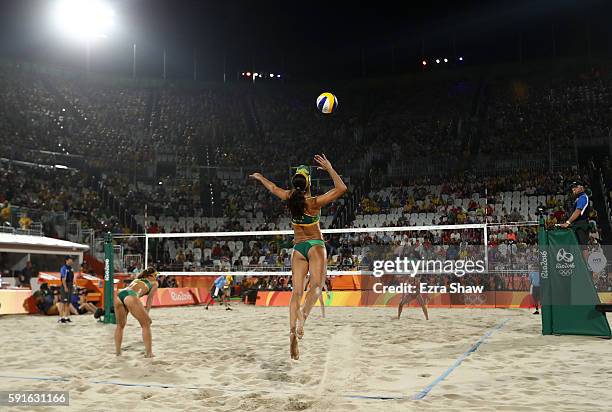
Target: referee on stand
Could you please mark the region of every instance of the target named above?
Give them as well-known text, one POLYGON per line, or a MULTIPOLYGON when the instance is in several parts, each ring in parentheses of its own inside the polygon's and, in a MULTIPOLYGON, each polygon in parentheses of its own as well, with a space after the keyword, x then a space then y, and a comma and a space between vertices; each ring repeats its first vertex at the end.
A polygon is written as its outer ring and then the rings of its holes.
POLYGON ((587 245, 589 240, 590 227, 589 222, 589 211, 590 213, 589 199, 588 195, 585 193, 583 184, 579 181, 573 181, 570 185, 572 193, 575 199, 573 205, 573 212, 565 223, 558 225, 563 228, 571 228, 575 234, 579 245, 587 245))

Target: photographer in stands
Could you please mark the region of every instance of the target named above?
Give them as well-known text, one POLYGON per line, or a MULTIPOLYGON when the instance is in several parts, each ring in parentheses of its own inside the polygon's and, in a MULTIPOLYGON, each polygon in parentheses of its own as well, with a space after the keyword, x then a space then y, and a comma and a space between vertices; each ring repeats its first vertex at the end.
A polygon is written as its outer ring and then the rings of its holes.
POLYGON ((42 283, 39 290, 34 293, 35 303, 40 313, 46 315, 58 315, 58 309, 56 305, 56 299, 54 298, 54 294, 49 288, 47 283, 42 283))

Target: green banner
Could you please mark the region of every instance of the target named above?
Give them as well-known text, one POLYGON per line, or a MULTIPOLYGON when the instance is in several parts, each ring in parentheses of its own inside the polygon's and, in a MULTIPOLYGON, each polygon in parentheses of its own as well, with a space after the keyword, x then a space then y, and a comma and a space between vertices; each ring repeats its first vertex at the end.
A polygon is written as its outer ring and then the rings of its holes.
POLYGON ((540 265, 540 273, 542 281, 542 334, 581 335, 608 337, 612 336, 605 314, 597 311, 595 307, 600 301, 593 282, 592 274, 588 269, 581 249, 572 230, 562 229, 546 230, 541 221, 539 231, 540 265))

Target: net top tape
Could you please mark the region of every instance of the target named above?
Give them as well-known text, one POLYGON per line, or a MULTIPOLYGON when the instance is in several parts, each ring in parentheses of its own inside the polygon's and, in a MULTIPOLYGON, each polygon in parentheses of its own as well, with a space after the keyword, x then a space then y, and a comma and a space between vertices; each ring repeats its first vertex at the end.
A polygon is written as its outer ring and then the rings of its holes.
MULTIPOLYGON (((322 229, 321 232, 325 234, 352 233, 398 232, 413 231, 459 230, 466 229, 484 229, 488 227, 513 226, 536 226, 538 222, 532 221, 526 221, 524 222, 494 223, 488 224, 467 224, 445 225, 413 226, 389 227, 348 228, 332 229, 322 229)), ((271 230, 267 231, 240 231, 218 232, 202 232, 180 233, 153 233, 144 235, 149 238, 176 238, 199 237, 235 237, 258 236, 291 235, 295 234, 293 230, 271 230)))
MULTIPOLYGON (((488 225, 484 224, 462 224, 460 225, 446 225, 424 226, 379 227, 359 228, 325 229, 320 231, 325 234, 344 233, 363 233, 386 232, 418 231, 451 230, 474 229, 483 229, 488 225)), ((294 235, 294 230, 272 230, 268 231, 246 231, 224 232, 204 232, 182 233, 163 233, 147 234, 147 238, 175 238, 198 237, 232 237, 255 236, 294 235)))

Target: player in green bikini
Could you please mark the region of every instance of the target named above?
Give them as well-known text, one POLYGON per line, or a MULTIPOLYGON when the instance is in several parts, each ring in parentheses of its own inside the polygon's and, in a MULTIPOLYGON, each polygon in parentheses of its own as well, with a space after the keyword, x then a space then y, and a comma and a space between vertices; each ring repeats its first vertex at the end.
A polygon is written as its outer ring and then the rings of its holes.
POLYGON ((287 203, 291 216, 294 233, 294 247, 291 261, 292 269, 292 281, 293 289, 290 304, 290 352, 292 359, 299 359, 298 340, 302 338, 304 324, 313 306, 322 293, 322 286, 326 277, 327 261, 325 245, 319 224, 321 208, 341 197, 348 189, 325 155, 316 155, 314 159, 320 169, 326 170, 332 179, 335 187, 321 196, 312 196, 310 189, 310 172, 308 166, 299 166, 292 178, 293 189, 289 190, 280 188, 259 173, 255 173, 249 176, 259 181, 273 194, 287 203), (300 306, 304 289, 305 277, 310 272, 310 287, 306 294, 303 306, 300 306))
POLYGON ((121 345, 128 314, 130 313, 137 319, 141 326, 145 349, 145 358, 153 357, 152 348, 151 319, 148 314, 152 304, 154 296, 158 286, 157 277, 157 272, 154 267, 149 267, 138 275, 127 287, 118 291, 117 297, 114 302, 114 307, 116 319, 115 341, 116 353, 117 357, 121 355, 121 345), (142 303, 140 298, 148 294, 146 308, 142 303))

